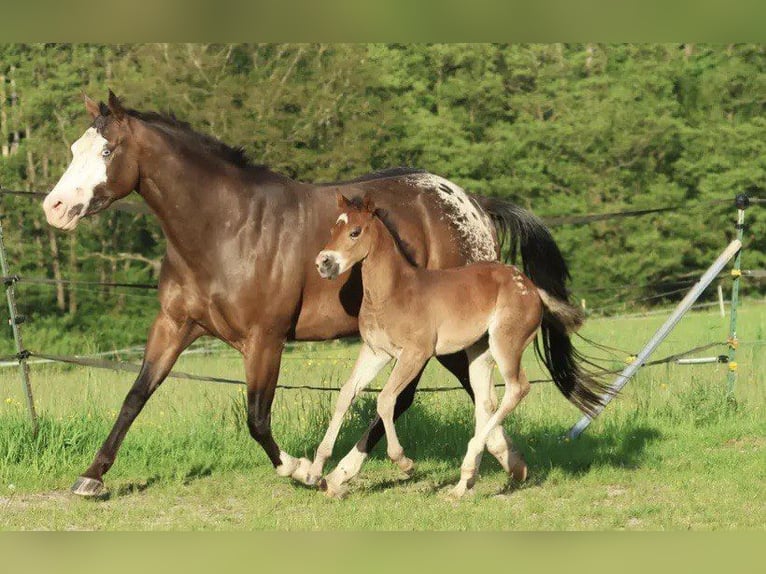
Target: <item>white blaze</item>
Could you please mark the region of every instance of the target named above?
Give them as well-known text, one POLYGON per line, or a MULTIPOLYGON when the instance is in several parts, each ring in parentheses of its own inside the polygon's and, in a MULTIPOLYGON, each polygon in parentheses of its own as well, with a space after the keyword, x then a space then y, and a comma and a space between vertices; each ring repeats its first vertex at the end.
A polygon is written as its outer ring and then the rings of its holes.
POLYGON ((93 196, 95 187, 107 181, 106 166, 106 161, 102 153, 108 141, 92 126, 76 141, 72 144, 71 149, 73 156, 71 163, 54 188, 48 195, 44 201, 43 206, 49 224, 62 229, 74 229, 87 208, 93 196), (70 210, 77 205, 83 205, 78 214, 70 214, 70 210))
POLYGON ((342 222, 346 224, 348 223, 348 214, 346 213, 342 213, 338 218, 336 221, 336 224, 340 222, 342 222))

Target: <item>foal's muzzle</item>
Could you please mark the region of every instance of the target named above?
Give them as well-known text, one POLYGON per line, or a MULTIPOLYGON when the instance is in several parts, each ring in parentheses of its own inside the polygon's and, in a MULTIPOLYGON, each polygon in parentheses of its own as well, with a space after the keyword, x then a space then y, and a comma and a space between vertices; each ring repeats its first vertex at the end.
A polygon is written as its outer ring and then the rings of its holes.
POLYGON ((326 279, 333 279, 339 275, 340 266, 336 258, 332 254, 325 252, 320 252, 315 261, 316 266, 320 276, 326 279))

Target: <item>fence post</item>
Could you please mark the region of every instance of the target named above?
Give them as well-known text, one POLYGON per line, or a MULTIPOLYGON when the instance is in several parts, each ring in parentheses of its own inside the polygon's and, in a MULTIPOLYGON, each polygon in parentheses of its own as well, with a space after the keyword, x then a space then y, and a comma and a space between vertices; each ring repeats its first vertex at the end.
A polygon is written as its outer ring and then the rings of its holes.
MULTIPOLYGON (((727 391, 730 398, 733 396, 734 388, 737 378, 737 364, 735 360, 736 351, 738 344, 736 331, 737 311, 739 299, 739 288, 741 273, 741 259, 742 249, 740 249, 734 260, 734 266, 731 273, 733 278, 730 317, 730 329, 728 341, 729 350, 728 355, 728 361, 729 369, 727 377, 727 391)), ((749 204, 749 197, 745 194, 738 194, 735 199, 735 203, 738 210, 738 214, 736 227, 737 233, 737 238, 741 244, 744 233, 744 227, 745 211, 749 204)))
MULTIPOLYGON (((707 287, 716 277, 727 263, 740 252, 741 244, 740 239, 735 239, 725 249, 680 302, 665 322, 657 331, 637 356, 618 376, 610 388, 616 393, 624 387, 652 353, 666 337, 707 287)), ((592 420, 599 415, 614 396, 610 395, 604 398, 604 404, 598 407, 593 415, 584 415, 570 430, 566 435, 566 439, 575 439, 587 428, 592 420)))
POLYGON ((31 420, 34 434, 38 429, 38 423, 29 376, 29 367, 27 363, 28 352, 24 348, 20 326, 25 318, 17 313, 14 284, 20 279, 17 275, 10 276, 3 238, 2 220, 4 216, 2 205, 3 194, 0 194, 0 269, 2 273, 2 280, 5 286, 9 312, 9 322, 11 326, 15 342, 23 391, 25 395, 27 406, 31 420))

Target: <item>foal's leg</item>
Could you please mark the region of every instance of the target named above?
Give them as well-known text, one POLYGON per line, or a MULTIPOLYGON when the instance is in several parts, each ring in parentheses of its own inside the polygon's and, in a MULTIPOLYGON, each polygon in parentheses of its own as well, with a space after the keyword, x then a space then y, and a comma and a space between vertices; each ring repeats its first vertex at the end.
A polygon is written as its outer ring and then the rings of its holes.
POLYGON ((497 426, 501 425, 506 416, 514 409, 530 389, 530 385, 521 367, 521 359, 523 351, 534 336, 522 346, 499 344, 490 333, 490 348, 492 355, 496 361, 505 382, 505 392, 499 407, 486 423, 474 436, 469 442, 466 454, 461 469, 461 479, 451 492, 454 497, 461 497, 472 487, 476 478, 476 473, 482 452, 490 435, 497 426))
POLYGON ((297 459, 280 450, 272 435, 271 428, 271 409, 278 378, 280 363, 284 340, 263 332, 252 337, 247 343, 244 354, 247 389, 247 421, 250 434, 263 448, 279 476, 296 478, 296 480, 305 481, 310 463, 306 458, 297 459))
MULTIPOLYGON (((478 434, 495 411, 497 407, 497 399, 492 378, 494 366, 494 361, 486 343, 478 343, 467 350, 469 360, 470 382, 474 394, 475 406, 475 434, 478 434)), ((513 449, 511 440, 502 426, 497 426, 491 432, 487 441, 487 449, 500 463, 506 473, 518 480, 523 480, 526 475, 526 465, 520 455, 513 449)))
MULTIPOLYGON (((337 465, 333 471, 327 476, 324 485, 335 490, 328 490, 328 494, 334 495, 342 493, 341 486, 359 474, 361 468, 369 453, 385 432, 381 418, 376 413, 376 418, 362 437, 356 444, 337 465)), ((416 389, 424 369, 421 370, 404 389, 397 399, 394 414, 395 420, 410 407, 413 401, 416 389)))
POLYGON ((393 370, 377 401, 378 413, 382 420, 386 432, 387 448, 387 453, 390 459, 397 464, 402 471, 407 472, 411 471, 413 467, 413 461, 406 457, 397 435, 394 420, 394 415, 396 400, 399 395, 413 378, 423 369, 430 356, 418 350, 409 351, 405 349, 401 353, 393 370))
MULTIPOLYGON (((340 462, 327 478, 327 482, 339 486, 354 478, 360 472, 361 468, 369 453, 383 436, 385 432, 381 418, 376 413, 376 418, 362 437, 340 462)), ((469 380, 469 364, 465 350, 447 355, 441 355, 436 357, 441 364, 456 377, 473 402, 474 397, 469 380)), ((423 368, 404 389, 397 398, 394 413, 394 421, 412 405, 417 387, 423 372, 423 368)), ((487 417, 492 414, 488 412, 487 417)))
POLYGON ((191 322, 174 320, 162 310, 155 320, 149 332, 142 366, 138 376, 126 397, 111 431, 89 468, 77 479, 71 489, 74 494, 88 497, 100 495, 104 491, 103 476, 113 464, 123 440, 131 425, 155 390, 164 380, 182 351, 204 333, 203 329, 191 322))
POLYGON ((322 474, 325 462, 331 455, 344 418, 353 401, 374 379, 383 367, 390 361, 391 357, 383 353, 378 354, 367 345, 363 344, 353 370, 350 377, 340 390, 334 413, 325 435, 317 450, 315 458, 310 468, 306 483, 310 485, 316 484, 322 474))

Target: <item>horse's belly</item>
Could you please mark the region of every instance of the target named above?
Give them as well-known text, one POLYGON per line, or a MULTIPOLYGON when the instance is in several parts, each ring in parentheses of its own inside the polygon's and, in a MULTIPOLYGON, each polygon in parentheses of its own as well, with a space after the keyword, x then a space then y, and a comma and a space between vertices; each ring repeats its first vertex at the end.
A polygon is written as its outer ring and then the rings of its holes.
POLYGON ((470 321, 447 321, 442 324, 437 331, 436 348, 436 354, 441 355, 455 353, 463 350, 471 346, 484 336, 487 332, 488 328, 488 322, 485 317, 479 317, 470 321))

